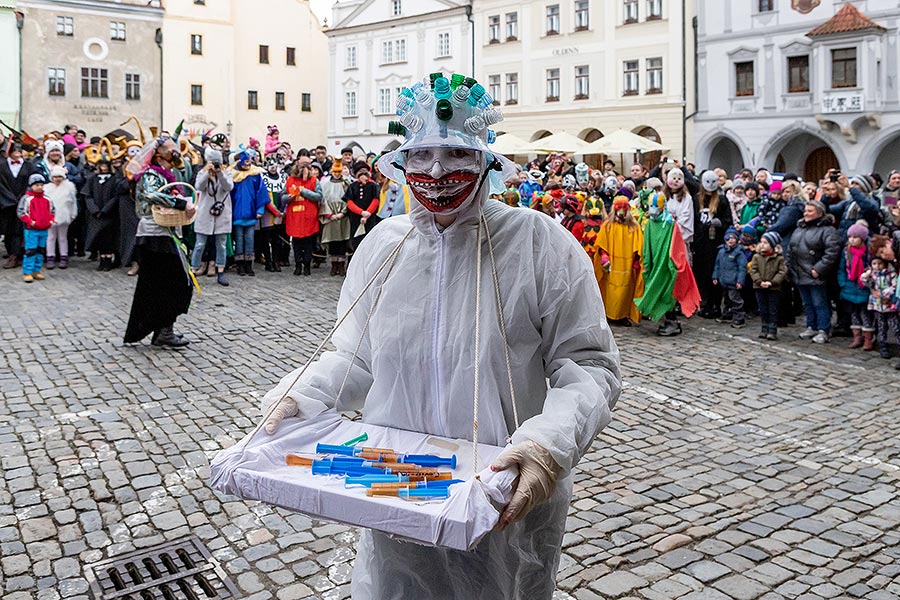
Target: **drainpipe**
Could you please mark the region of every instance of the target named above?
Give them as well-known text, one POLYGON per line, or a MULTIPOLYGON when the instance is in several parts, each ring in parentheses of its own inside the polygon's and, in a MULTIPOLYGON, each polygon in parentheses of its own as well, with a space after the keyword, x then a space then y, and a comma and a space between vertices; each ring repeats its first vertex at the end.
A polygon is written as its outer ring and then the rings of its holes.
POLYGON ((18 73, 18 104, 16 118, 14 121, 16 127, 22 130, 22 120, 21 116, 23 103, 22 101, 23 89, 23 59, 22 55, 23 41, 23 31, 25 16, 23 12, 15 11, 16 23, 18 34, 19 66, 18 73))
POLYGON ((163 69, 163 47, 162 45, 163 37, 161 28, 157 28, 155 35, 155 40, 160 52, 160 117, 159 130, 161 131, 165 129, 164 122, 164 101, 163 88, 164 84, 163 69))
POLYGON ((474 30, 475 26, 472 14, 472 9, 471 2, 465 6, 466 15, 467 19, 470 24, 471 34, 470 36, 471 40, 471 77, 475 78, 475 37, 474 30))

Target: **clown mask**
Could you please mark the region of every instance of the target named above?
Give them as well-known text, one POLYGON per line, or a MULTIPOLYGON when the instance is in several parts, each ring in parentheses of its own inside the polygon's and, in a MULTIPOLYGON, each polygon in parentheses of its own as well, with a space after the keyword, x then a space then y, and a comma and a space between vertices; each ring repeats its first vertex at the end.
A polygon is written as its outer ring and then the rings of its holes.
POLYGON ((605 179, 604 185, 604 190, 608 192, 615 192, 618 188, 618 181, 615 176, 610 176, 605 179))
POLYGON ((409 189, 422 206, 432 213, 449 214, 457 212, 460 207, 475 194, 482 160, 481 152, 469 148, 451 147, 420 147, 408 151, 406 158, 406 178, 409 189))
POLYGON ((654 193, 649 199, 648 213, 653 220, 659 220, 665 215, 665 198, 663 194, 659 193, 654 193))
POLYGON ((576 179, 579 185, 584 185, 588 183, 589 177, 589 168, 587 164, 583 163, 580 163, 576 165, 574 170, 576 179))
POLYGON ((680 191, 684 186, 684 176, 682 171, 678 168, 674 168, 669 171, 667 178, 667 183, 669 188, 674 191, 680 191))
POLYGON ((628 201, 625 197, 619 196, 613 201, 613 208, 614 218, 617 222, 621 223, 625 222, 626 217, 630 210, 630 205, 628 201))

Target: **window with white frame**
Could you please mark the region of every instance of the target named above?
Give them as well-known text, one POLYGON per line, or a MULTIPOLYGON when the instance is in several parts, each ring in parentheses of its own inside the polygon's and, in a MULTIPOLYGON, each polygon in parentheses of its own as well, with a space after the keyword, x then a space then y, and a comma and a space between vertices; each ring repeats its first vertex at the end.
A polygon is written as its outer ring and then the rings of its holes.
POLYGON ((493 99, 494 99, 495 103, 499 103, 501 92, 501 77, 498 73, 498 75, 489 75, 489 81, 488 92, 493 99))
POLYGON ((628 96, 639 94, 639 60, 623 61, 624 82, 623 95, 628 96))
POLYGON ((64 68, 49 68, 48 73, 49 95, 54 96, 66 96, 66 72, 64 68))
POLYGON ((394 107, 392 100, 392 92, 390 88, 380 88, 378 91, 378 106, 377 110, 379 114, 392 114, 394 107))
POLYGON ((517 11, 512 13, 506 13, 506 41, 514 41, 518 39, 518 15, 517 11))
POLYGON ((141 89, 140 74, 126 73, 125 78, 125 94, 126 100, 141 100, 141 89))
POLYGON ((401 16, 403 11, 402 10, 402 0, 392 0, 392 16, 401 16))
POLYGON ((658 20, 662 18, 662 0, 647 0, 647 20, 658 20))
POLYGON ((512 105, 517 104, 518 100, 518 73, 506 73, 506 105, 512 105))
POLYGON ((406 39, 399 39, 395 40, 395 44, 396 56, 397 62, 404 62, 407 60, 406 49, 406 39))
POLYGON ((623 8, 624 6, 624 23, 637 23, 639 15, 638 12, 638 0, 624 0, 623 8))
POLYGON ((488 17, 488 37, 489 43, 500 43, 500 15, 492 15, 488 17))
POLYGON ((74 22, 72 17, 58 16, 56 18, 56 28, 58 36, 72 37, 74 33, 74 22))
POLYGON ((647 83, 647 94, 661 94, 663 90, 663 61, 662 57, 655 57, 653 58, 648 58, 646 63, 647 83))
POLYGON ((442 32, 437 34, 437 57, 449 57, 451 53, 450 50, 450 32, 442 32))
POLYGON ((344 117, 357 117, 357 91, 345 91, 344 106, 344 117))
POLYGON ((382 46, 382 63, 385 64, 394 63, 394 45, 392 40, 390 41, 383 41, 382 46))
POLYGON ((126 24, 123 22, 110 21, 110 39, 117 41, 126 41, 126 24))
POLYGON ((557 68, 546 70, 546 101, 558 101, 560 96, 560 70, 557 68))
POLYGON ((832 88, 851 88, 857 86, 857 52, 856 48, 840 48, 831 50, 832 68, 832 88))
POLYGON ((559 4, 551 5, 546 7, 546 35, 554 35, 559 33, 560 29, 560 13, 559 4))
POLYGON ((348 46, 345 51, 345 69, 353 69, 357 68, 357 46, 348 46))
POLYGON ((574 5, 575 11, 575 31, 584 31, 589 29, 589 0, 576 0, 574 5))
POLYGON ((589 88, 589 66, 585 65, 583 66, 575 66, 575 100, 589 98, 590 89, 589 88))
POLYGON ((744 96, 755 96, 755 90, 754 73, 755 69, 754 61, 750 61, 734 62, 735 76, 735 96, 741 97, 744 96))

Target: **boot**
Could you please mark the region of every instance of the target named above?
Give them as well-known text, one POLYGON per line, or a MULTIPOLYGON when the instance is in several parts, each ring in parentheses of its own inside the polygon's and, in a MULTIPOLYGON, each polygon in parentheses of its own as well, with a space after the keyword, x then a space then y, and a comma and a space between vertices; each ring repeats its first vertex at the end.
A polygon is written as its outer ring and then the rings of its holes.
POLYGON ((282 270, 278 260, 274 259, 272 259, 273 267, 273 272, 281 272, 282 270))
POLYGON ((33 273, 33 279, 36 280, 45 280, 45 276, 39 271, 37 271, 33 273))
POLYGON ((275 270, 274 266, 274 262, 272 259, 271 254, 267 254, 265 257, 265 271, 268 272, 274 272, 275 270))
POLYGON ((874 331, 863 330, 862 333, 863 338, 863 342, 862 349, 865 351, 870 351, 874 349, 874 331))
POLYGON ((302 265, 299 261, 295 264, 295 268, 293 272, 293 275, 298 276, 302 275, 303 272, 302 265))
POLYGON ((768 335, 767 333, 766 339, 771 340, 777 340, 777 325, 770 325, 768 335))
POLYGON ((245 262, 242 258, 241 260, 235 260, 236 270, 237 274, 240 276, 245 276, 246 274, 244 266, 245 262))
POLYGON ((54 256, 47 256, 45 263, 47 270, 51 270, 55 269, 56 265, 56 257, 54 256))
POLYGON ((763 324, 762 323, 760 332, 758 336, 759 339, 766 339, 768 335, 769 329, 769 325, 767 324, 763 324))
POLYGON ((336 261, 332 261, 331 264, 331 269, 330 276, 336 276, 338 273, 338 264, 336 261))
POLYGON ((339 263, 339 271, 338 275, 341 276, 346 276, 346 271, 347 263, 346 261, 342 261, 340 262, 339 263))
POLYGON ((880 342, 880 340, 878 344, 879 348, 880 357, 884 359, 891 359, 891 354, 890 347, 887 342, 880 342))
POLYGON ((680 323, 674 321, 666 320, 662 326, 661 325, 657 331, 657 334, 664 337, 669 337, 679 335, 683 332, 680 323))
POLYGON ((155 331, 151 342, 152 346, 163 347, 180 348, 188 345, 190 343, 182 337, 175 334, 172 326, 168 326, 155 331))
POLYGON ((303 266, 303 272, 304 276, 310 276, 311 274, 311 269, 310 262, 306 262, 303 266))
POLYGON ((5 269, 11 269, 16 267, 17 261, 17 257, 11 253, 8 257, 2 268, 5 269))
POLYGON ((107 264, 107 260, 106 258, 101 256, 98 261, 97 268, 96 266, 96 271, 101 272, 109 270, 106 268, 107 264))
POLYGON ((59 268, 62 269, 67 269, 69 262, 68 256, 64 255, 60 257, 59 262, 59 268))
POLYGON ((255 272, 253 270, 253 265, 254 259, 244 260, 244 265, 245 269, 244 270, 246 275, 253 277, 255 276, 255 272))
POLYGON ((859 348, 863 346, 863 334, 861 328, 857 327, 853 327, 852 330, 853 339, 852 340, 848 347, 851 349, 859 348))
POLYGON ((226 286, 225 287, 229 286, 229 283, 226 278, 224 272, 218 272, 217 275, 217 283, 222 286, 226 286))

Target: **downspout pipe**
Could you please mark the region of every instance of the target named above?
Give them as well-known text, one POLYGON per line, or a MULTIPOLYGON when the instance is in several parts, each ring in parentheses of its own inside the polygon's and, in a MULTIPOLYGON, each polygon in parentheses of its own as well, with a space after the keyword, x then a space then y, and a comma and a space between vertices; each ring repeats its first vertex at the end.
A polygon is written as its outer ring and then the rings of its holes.
POLYGON ((687 74, 687 68, 686 64, 687 56, 686 15, 686 0, 682 0, 682 33, 681 37, 682 41, 682 155, 682 164, 687 164, 687 84, 686 80, 687 74))
POLYGON ((476 77, 475 68, 475 35, 474 31, 475 27, 472 11, 471 2, 465 6, 467 20, 469 21, 471 33, 470 37, 471 41, 471 77, 476 77))
POLYGON ((25 16, 22 12, 16 11, 15 13, 18 36, 19 65, 18 72, 18 104, 16 118, 14 121, 16 127, 22 130, 23 84, 23 59, 22 55, 23 45, 23 31, 25 16))
POLYGON ((160 91, 160 116, 159 131, 165 130, 164 119, 164 86, 163 67, 164 63, 163 58, 163 44, 162 46, 163 39, 162 28, 157 28, 155 36, 155 40, 160 52, 160 85, 159 83, 160 91))

